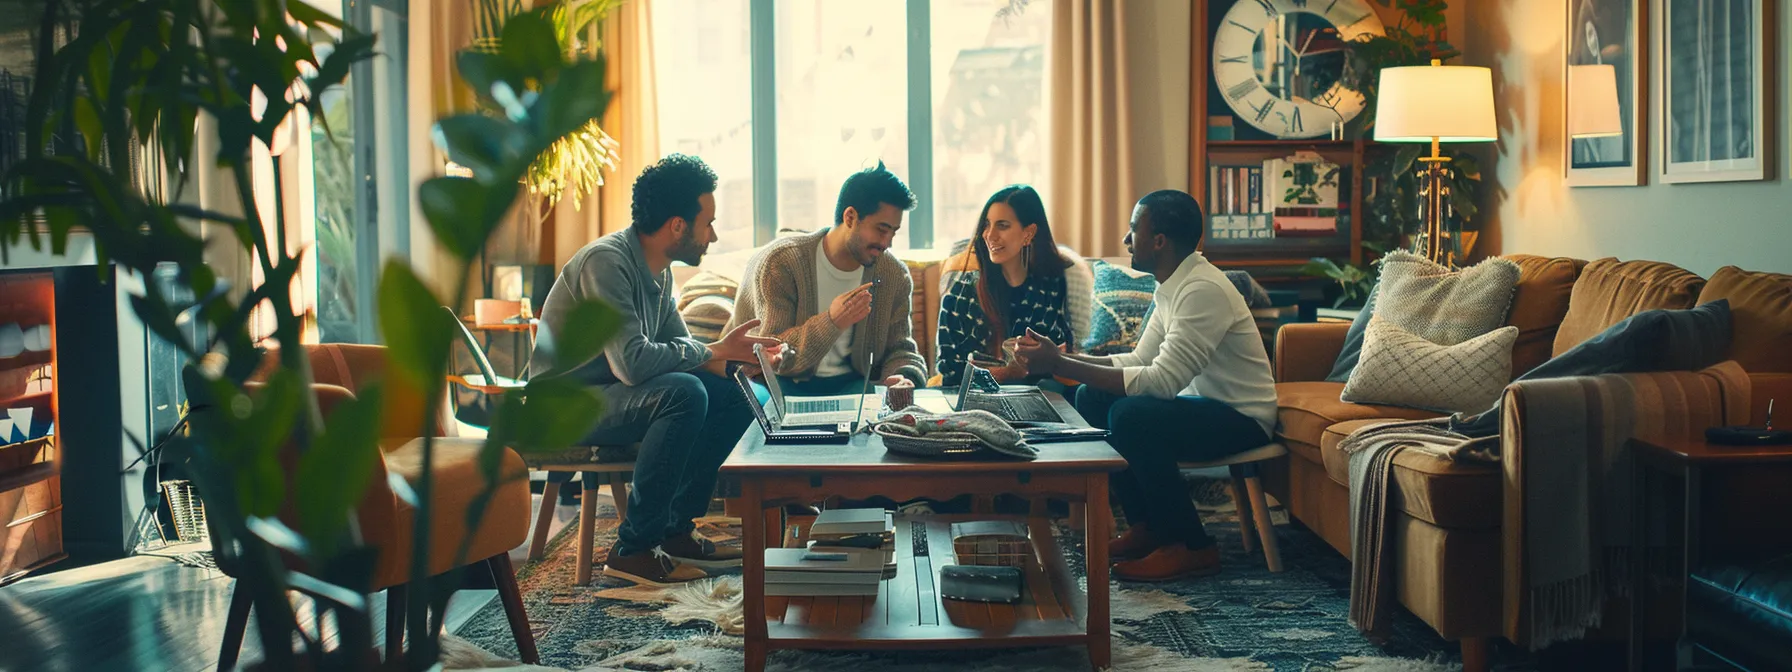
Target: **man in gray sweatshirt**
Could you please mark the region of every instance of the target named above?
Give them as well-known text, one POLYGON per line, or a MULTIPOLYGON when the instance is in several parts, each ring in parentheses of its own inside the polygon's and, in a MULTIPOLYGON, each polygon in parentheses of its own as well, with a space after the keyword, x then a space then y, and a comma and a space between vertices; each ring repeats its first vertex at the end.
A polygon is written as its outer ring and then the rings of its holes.
POLYGON ((647 168, 633 184, 631 227, 605 236, 578 250, 563 268, 543 305, 537 342, 529 364, 532 375, 569 377, 598 389, 606 404, 599 424, 586 439, 586 445, 640 444, 626 514, 606 563, 605 574, 652 586, 686 581, 707 576, 697 565, 713 566, 739 563, 739 550, 725 551, 695 534, 693 519, 706 513, 719 468, 754 417, 740 389, 725 369, 732 362, 757 362, 753 347, 761 344, 780 362, 783 348, 779 340, 748 335, 760 325, 756 320, 729 331, 719 342, 707 345, 693 339, 676 309, 670 266, 673 260, 696 266, 716 236, 714 229, 716 176, 700 159, 674 154, 647 168), (584 361, 562 361, 556 354, 556 335, 570 333, 584 326, 568 322, 574 305, 600 299, 622 314, 622 329, 596 356, 584 361))

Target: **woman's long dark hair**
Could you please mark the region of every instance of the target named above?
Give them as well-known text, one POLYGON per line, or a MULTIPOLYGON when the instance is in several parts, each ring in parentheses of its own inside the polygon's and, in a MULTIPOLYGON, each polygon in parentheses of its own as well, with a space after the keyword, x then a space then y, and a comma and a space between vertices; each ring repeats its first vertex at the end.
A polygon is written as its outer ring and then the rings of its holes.
POLYGON ((989 355, 1002 357, 1002 343, 1007 337, 1007 314, 1012 290, 999 267, 991 260, 984 234, 989 224, 989 210, 995 203, 1006 203, 1014 210, 1018 226, 1036 225, 1036 231, 1031 243, 1023 252, 1028 278, 1063 276, 1072 261, 1063 256, 1056 246, 1041 198, 1032 187, 1025 185, 1012 185, 1003 188, 990 197, 983 208, 971 240, 971 246, 978 264, 977 290, 988 328, 986 348, 989 355))

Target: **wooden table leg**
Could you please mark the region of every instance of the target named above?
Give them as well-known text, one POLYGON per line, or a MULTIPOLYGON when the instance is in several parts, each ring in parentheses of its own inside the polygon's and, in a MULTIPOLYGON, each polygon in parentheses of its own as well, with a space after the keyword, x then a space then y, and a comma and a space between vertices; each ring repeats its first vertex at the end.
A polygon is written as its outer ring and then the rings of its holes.
POLYGON ((597 491, 594 486, 584 488, 581 493, 581 509, 578 532, 578 545, 575 555, 575 582, 579 585, 586 585, 590 583, 593 571, 593 549, 595 529, 597 491))
POLYGON ((761 515, 763 508, 763 484, 756 479, 744 478, 742 484, 742 504, 747 513, 742 517, 743 529, 743 612, 745 616, 745 669, 749 672, 764 672, 768 651, 768 630, 765 612, 764 555, 768 536, 772 531, 766 529, 767 516, 761 515))
POLYGON ((1109 516, 1099 514, 1108 500, 1108 473, 1089 474, 1085 494, 1087 502, 1104 504, 1090 507, 1085 526, 1085 552, 1087 568, 1087 615, 1086 624, 1087 646, 1092 667, 1098 670, 1109 667, 1111 662, 1108 541, 1111 535, 1109 527, 1111 521, 1109 516))

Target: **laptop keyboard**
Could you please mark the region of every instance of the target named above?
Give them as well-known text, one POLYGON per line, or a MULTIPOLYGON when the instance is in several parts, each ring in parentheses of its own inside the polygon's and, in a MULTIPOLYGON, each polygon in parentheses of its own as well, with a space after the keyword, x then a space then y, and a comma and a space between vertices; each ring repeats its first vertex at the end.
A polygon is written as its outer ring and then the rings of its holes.
POLYGON ((845 403, 837 398, 827 400, 801 401, 792 401, 791 408, 792 412, 797 414, 820 413, 827 413, 848 410, 845 403))
POLYGON ((988 411, 1010 421, 1055 421, 1059 417, 1051 404, 1037 397, 1027 396, 973 397, 965 402, 972 409, 988 411))

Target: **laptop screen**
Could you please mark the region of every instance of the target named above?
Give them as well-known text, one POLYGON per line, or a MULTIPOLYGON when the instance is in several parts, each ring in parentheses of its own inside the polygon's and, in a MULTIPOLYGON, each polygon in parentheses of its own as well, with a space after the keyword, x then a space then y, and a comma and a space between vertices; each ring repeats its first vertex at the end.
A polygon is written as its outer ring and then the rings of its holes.
POLYGON ((974 388, 981 392, 991 394, 1001 392, 1001 385, 989 370, 974 363, 971 359, 967 358, 964 371, 960 381, 960 389, 954 410, 963 410, 965 404, 974 388))
POLYGON ((775 370, 764 350, 764 345, 754 345, 754 353, 759 363, 763 378, 769 390, 775 414, 781 417, 784 411, 784 399, 775 370))
POLYGON ((767 411, 758 399, 751 381, 744 370, 736 369, 734 375, 735 379, 746 399, 763 431, 769 435, 775 428, 773 419, 768 417, 767 411))

